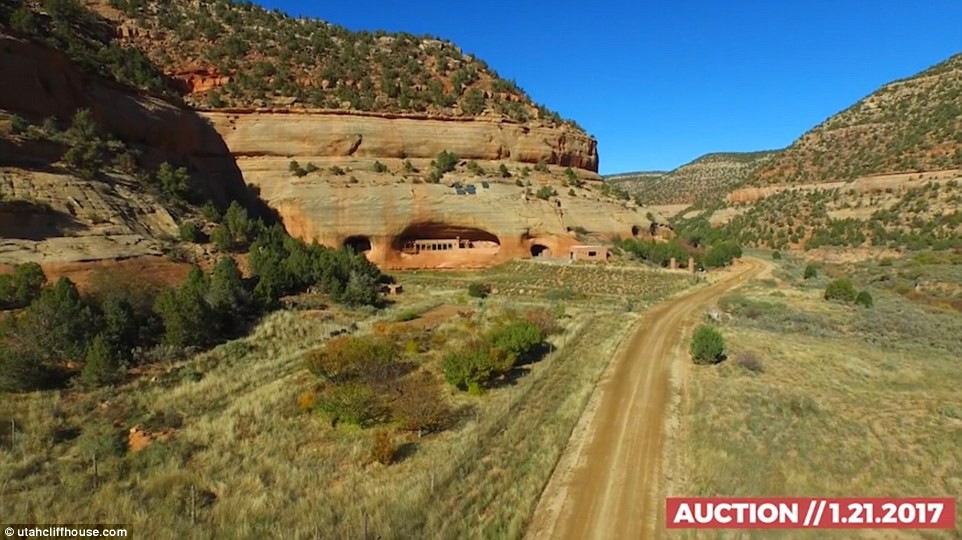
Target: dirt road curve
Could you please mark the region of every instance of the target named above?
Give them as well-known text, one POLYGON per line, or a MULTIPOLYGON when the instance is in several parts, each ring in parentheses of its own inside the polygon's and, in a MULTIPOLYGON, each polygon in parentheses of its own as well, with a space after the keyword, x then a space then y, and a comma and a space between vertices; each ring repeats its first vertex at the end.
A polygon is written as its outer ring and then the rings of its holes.
POLYGON ((671 362, 687 358, 687 340, 682 340, 683 325, 710 302, 768 268, 764 262, 746 258, 717 282, 687 295, 656 306, 646 314, 597 387, 540 501, 527 533, 527 539, 661 539, 664 535, 664 495, 661 491, 661 459, 665 418, 671 395, 670 380, 671 362))

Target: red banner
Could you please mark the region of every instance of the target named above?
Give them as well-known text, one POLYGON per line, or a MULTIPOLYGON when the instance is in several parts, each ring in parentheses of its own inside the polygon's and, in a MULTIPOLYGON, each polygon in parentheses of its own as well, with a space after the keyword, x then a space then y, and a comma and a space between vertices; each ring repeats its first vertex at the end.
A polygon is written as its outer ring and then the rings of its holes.
POLYGON ((734 529, 771 529, 824 528, 841 529, 852 528, 925 529, 954 529, 956 502, 953 498, 739 498, 714 497, 710 498, 679 498, 666 498, 666 528, 734 529))

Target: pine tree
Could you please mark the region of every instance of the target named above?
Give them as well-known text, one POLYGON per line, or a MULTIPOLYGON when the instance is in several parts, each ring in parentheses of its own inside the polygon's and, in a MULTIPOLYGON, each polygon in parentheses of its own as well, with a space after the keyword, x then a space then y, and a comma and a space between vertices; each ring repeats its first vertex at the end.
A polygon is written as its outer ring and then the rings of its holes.
POLYGON ((118 358, 102 334, 98 334, 92 341, 86 352, 86 362, 80 374, 79 379, 82 385, 91 387, 111 384, 120 380, 123 366, 118 358))

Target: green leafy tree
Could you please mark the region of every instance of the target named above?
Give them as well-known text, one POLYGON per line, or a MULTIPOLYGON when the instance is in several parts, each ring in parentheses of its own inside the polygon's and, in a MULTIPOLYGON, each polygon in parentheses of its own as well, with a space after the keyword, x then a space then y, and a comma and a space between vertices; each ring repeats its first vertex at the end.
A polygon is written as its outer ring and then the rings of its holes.
POLYGON ((347 305, 357 306, 362 305, 374 305, 378 302, 380 286, 377 279, 371 273, 358 271, 351 272, 343 292, 340 296, 340 301, 347 305))
POLYGON ((208 283, 206 277, 195 265, 191 270, 186 281, 176 290, 166 290, 159 295, 156 301, 155 310, 161 318, 164 326, 164 344, 175 347, 182 347, 202 345, 208 340, 209 309, 205 301, 208 283))
POLYGON ((253 240, 257 233, 257 222, 251 219, 248 215, 247 210, 236 201, 232 202, 225 213, 223 222, 226 226, 230 234, 232 245, 239 248, 247 247, 253 240))
POLYGON ((817 277, 818 271, 816 266, 812 264, 809 264, 805 267, 803 275, 804 279, 812 279, 817 277))
POLYGON ((209 306, 219 317, 223 323, 229 323, 235 319, 237 315, 246 305, 248 301, 248 294, 244 284, 242 275, 233 257, 222 257, 215 265, 211 273, 206 299, 209 306))
POLYGON ((107 385, 119 381, 122 375, 122 364, 103 336, 99 334, 92 341, 86 352, 85 358, 86 362, 79 376, 80 383, 85 386, 92 387, 107 385))
POLYGON ((147 326, 139 318, 133 305, 125 298, 118 295, 106 297, 101 306, 103 324, 100 336, 109 348, 113 357, 122 362, 128 362, 132 360, 133 350, 138 344, 140 335, 140 329, 147 326))
POLYGON ((70 128, 65 132, 69 145, 61 159, 84 179, 94 179, 105 162, 105 145, 100 136, 97 124, 89 109, 80 109, 74 114, 70 128))
POLYGON ((39 297, 26 308, 17 325, 18 332, 25 343, 29 344, 41 361, 54 362, 82 359, 93 331, 100 325, 94 312, 82 299, 74 284, 68 278, 62 278, 53 286, 43 290, 39 297))
POLYGON ((697 364, 714 364, 724 360, 724 340, 721 334, 711 326, 705 325, 701 325, 695 330, 690 347, 690 352, 694 362, 697 364))
POLYGON ((46 372, 40 360, 30 348, 17 348, 6 346, 0 346, 0 392, 24 392, 36 390, 42 386, 46 372))
POLYGON ((499 172, 502 178, 510 178, 511 174, 509 170, 506 165, 503 163, 499 165, 499 172))
POLYGON ((23 264, 15 265, 12 274, 0 275, 0 309, 20 308, 25 307, 38 297, 47 281, 45 274, 38 263, 25 263, 23 264))
POLYGON ((163 162, 160 166, 155 176, 156 183, 164 194, 176 200, 188 200, 192 191, 190 184, 190 176, 186 168, 183 167, 175 168, 167 162, 163 162))

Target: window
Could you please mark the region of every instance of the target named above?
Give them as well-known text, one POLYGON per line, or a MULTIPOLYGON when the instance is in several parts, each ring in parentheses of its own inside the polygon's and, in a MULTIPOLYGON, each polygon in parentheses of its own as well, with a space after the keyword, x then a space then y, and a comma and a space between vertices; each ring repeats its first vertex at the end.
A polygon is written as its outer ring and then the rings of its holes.
POLYGON ((597 252, 593 251, 589 251, 588 254, 589 257, 595 257, 597 254, 597 252))

